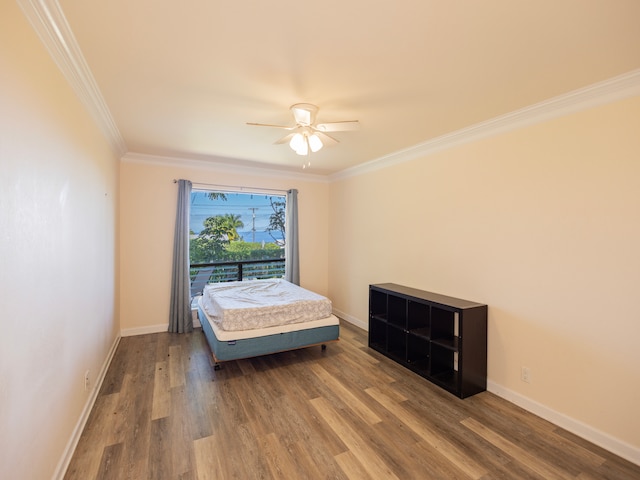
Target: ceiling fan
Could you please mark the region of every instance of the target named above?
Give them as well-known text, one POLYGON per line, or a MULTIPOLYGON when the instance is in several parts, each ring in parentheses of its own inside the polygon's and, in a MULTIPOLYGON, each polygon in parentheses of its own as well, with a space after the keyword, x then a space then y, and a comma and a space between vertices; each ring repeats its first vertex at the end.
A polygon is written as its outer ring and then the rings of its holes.
POLYGON ((296 123, 292 126, 288 126, 247 122, 247 125, 258 126, 264 126, 285 129, 291 132, 274 143, 279 144, 289 143, 290 147, 299 155, 309 155, 310 152, 317 152, 325 145, 329 146, 338 143, 338 140, 327 134, 326 132, 348 131, 356 130, 360 127, 358 120, 342 121, 326 123, 316 123, 316 117, 319 109, 316 105, 305 103, 299 103, 291 106, 290 109, 294 117, 296 123))

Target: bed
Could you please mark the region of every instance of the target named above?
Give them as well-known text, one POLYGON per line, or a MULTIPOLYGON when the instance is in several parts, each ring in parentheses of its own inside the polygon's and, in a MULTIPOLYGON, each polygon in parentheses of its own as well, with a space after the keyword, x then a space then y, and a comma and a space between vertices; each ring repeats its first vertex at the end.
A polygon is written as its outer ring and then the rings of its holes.
POLYGON ((220 369, 222 362, 247 358, 318 345, 325 349, 327 343, 337 341, 339 337, 339 320, 331 312, 332 307, 330 299, 281 279, 264 279, 210 284, 205 287, 202 295, 198 301, 198 316, 213 356, 215 369, 220 369))

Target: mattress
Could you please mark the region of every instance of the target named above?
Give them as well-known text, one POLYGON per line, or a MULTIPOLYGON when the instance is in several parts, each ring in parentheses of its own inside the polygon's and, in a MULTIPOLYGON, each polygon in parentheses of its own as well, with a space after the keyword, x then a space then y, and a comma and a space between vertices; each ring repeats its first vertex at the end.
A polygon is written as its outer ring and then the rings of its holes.
POLYGON ((225 331, 242 331, 307 322, 331 317, 332 309, 331 301, 327 298, 281 279, 266 279, 209 284, 205 287, 200 302, 207 315, 218 328, 225 331))
POLYGON ((303 323, 290 324, 239 331, 223 331, 204 309, 204 298, 199 298, 198 307, 200 322, 216 362, 246 358, 309 346, 337 340, 339 336, 339 319, 333 315, 324 318, 303 323))

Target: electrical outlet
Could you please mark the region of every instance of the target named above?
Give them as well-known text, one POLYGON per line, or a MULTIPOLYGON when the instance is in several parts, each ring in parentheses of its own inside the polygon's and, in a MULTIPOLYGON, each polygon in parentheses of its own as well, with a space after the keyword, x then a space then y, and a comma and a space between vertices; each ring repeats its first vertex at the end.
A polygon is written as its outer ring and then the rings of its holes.
POLYGON ((84 387, 85 391, 88 391, 90 386, 90 372, 91 371, 87 370, 84 375, 84 387))
POLYGON ((521 380, 526 383, 531 383, 531 373, 529 368, 525 366, 521 367, 521 380))

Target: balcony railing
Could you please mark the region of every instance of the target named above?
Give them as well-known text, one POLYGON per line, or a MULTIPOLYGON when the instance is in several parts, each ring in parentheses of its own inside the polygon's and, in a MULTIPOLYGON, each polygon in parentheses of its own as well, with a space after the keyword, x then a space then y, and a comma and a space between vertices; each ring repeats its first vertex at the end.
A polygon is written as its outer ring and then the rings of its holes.
POLYGON ((255 279, 278 278, 283 278, 285 273, 285 258, 279 258, 277 259, 269 259, 228 262, 217 262, 211 263, 191 264, 190 268, 191 288, 191 296, 200 295, 205 285, 209 283, 250 280, 255 279))

